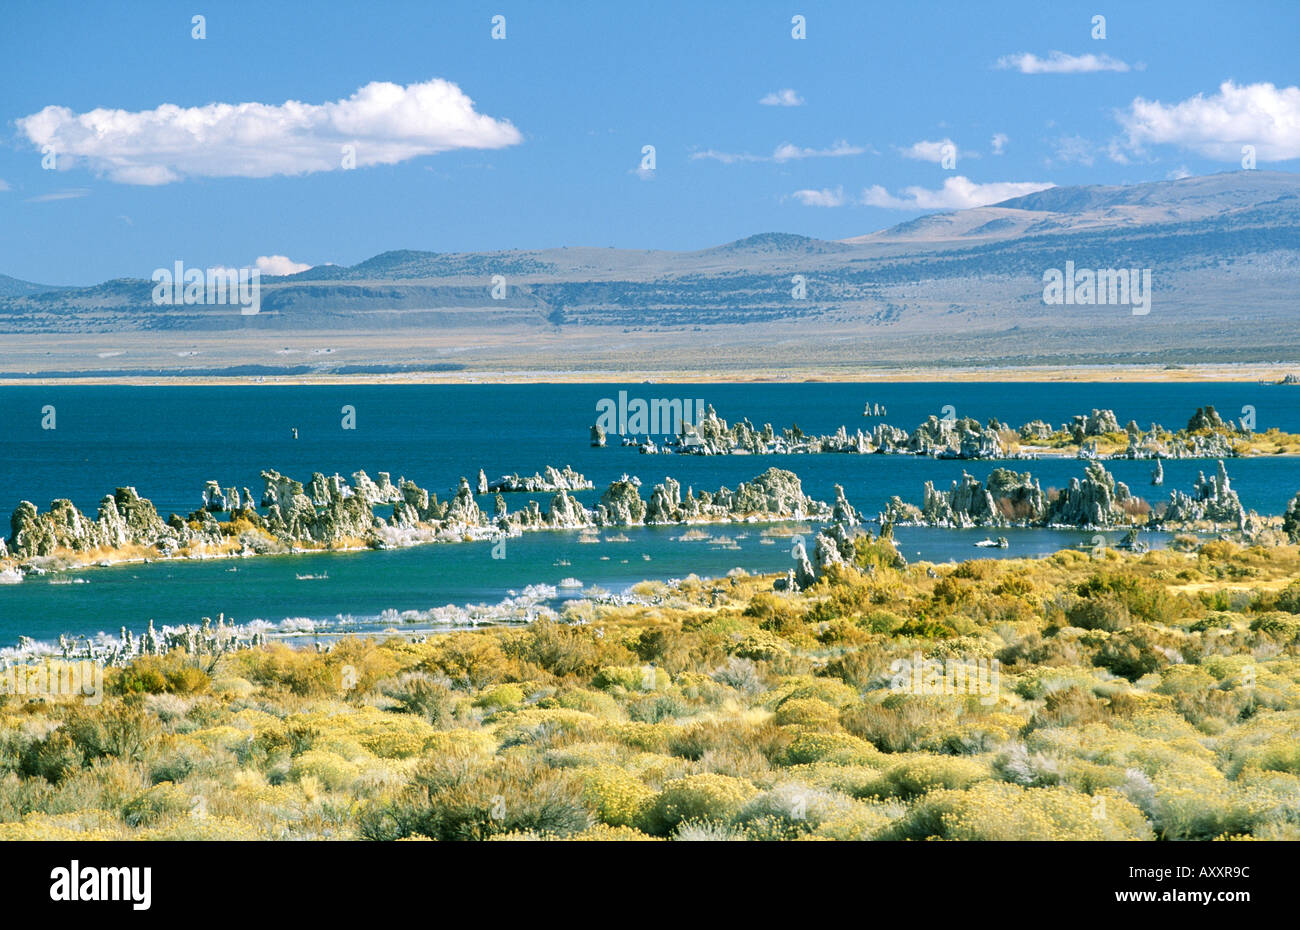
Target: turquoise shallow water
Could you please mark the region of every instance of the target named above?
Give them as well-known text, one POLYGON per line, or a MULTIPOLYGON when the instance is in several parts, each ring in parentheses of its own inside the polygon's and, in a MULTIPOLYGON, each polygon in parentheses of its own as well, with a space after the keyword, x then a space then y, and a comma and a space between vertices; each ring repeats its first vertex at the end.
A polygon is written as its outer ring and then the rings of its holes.
MULTIPOLYGON (((310 387, 0 387, 0 513, 24 498, 46 507, 53 497, 68 497, 92 514, 100 498, 118 485, 132 484, 165 514, 196 509, 205 479, 261 490, 260 470, 269 467, 304 480, 314 471, 403 475, 445 496, 461 475, 524 473, 569 463, 594 481, 598 490, 579 495, 590 506, 603 486, 624 472, 640 476, 646 488, 668 474, 699 490, 735 485, 774 465, 796 471, 812 495, 828 499, 837 481, 858 508, 873 516, 892 493, 918 502, 925 479, 943 486, 966 470, 982 478, 997 464, 894 456, 641 456, 632 448, 591 449, 587 437, 599 400, 626 389, 632 397, 702 399, 725 417, 821 432, 874 425, 860 414, 867 401, 888 406, 886 422, 909 429, 950 404, 959 416, 996 417, 1016 425, 1037 417, 1058 423, 1094 407, 1111 407, 1120 419, 1182 427, 1197 405, 1213 404, 1227 417, 1254 406, 1258 427, 1300 432, 1300 388, 1240 384, 1106 385, 1048 384, 803 384, 691 385, 616 384, 310 387), (343 405, 355 407, 357 430, 341 429, 343 405), (46 404, 56 408, 56 430, 39 428, 46 404)), ((0 586, 0 647, 22 636, 50 637, 193 621, 222 612, 237 621, 297 619, 369 627, 394 619, 383 611, 424 611, 445 604, 495 603, 533 584, 555 585, 567 576, 617 592, 640 579, 722 574, 733 567, 776 572, 790 566, 788 539, 762 545, 759 526, 704 528, 713 537, 729 536, 733 542, 680 541, 681 529, 632 529, 600 534, 630 541, 580 544, 577 533, 543 532, 509 540, 506 559, 492 559, 489 544, 436 544, 397 551, 118 566, 0 586)), ((901 528, 899 544, 909 558, 941 559, 1046 553, 1079 542, 1085 534, 1034 530, 1010 532, 1011 550, 974 549, 985 533, 901 528)), ((1262 512, 1279 513, 1300 486, 1300 461, 1278 458, 1229 461, 1229 473, 1245 504, 1262 512)), ((1189 489, 1199 470, 1213 470, 1213 461, 1167 461, 1164 489, 1150 488, 1148 462, 1107 463, 1139 495, 1162 501, 1173 488, 1189 489)), ((1032 470, 1045 487, 1059 487, 1083 471, 1077 460, 1010 463, 1018 470, 1032 470)), ((508 495, 513 510, 530 496, 508 495)))

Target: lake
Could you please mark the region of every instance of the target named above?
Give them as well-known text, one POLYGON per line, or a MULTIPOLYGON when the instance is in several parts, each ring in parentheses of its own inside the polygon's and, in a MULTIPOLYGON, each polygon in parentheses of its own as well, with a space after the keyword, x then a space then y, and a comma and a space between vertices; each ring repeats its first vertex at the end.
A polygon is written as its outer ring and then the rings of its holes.
MULTIPOLYGON (((165 515, 197 509, 205 480, 262 491, 261 470, 271 468, 306 482, 312 472, 404 476, 446 498, 461 476, 524 474, 569 464, 595 482, 596 490, 577 495, 589 507, 607 484, 625 473, 641 477, 644 497, 666 474, 699 491, 735 486, 774 465, 795 471, 812 496, 830 500, 836 482, 865 516, 874 517, 891 494, 919 503, 926 479, 943 488, 967 471, 982 479, 999 464, 1034 473, 1046 491, 1082 474, 1083 462, 1057 459, 1003 463, 876 455, 642 456, 632 447, 591 448, 588 437, 600 401, 626 390, 630 397, 700 399, 726 418, 820 433, 887 423, 908 429, 951 406, 957 415, 1019 424, 1039 417, 1057 425, 1094 408, 1113 408, 1119 420, 1181 428, 1197 407, 1212 403, 1225 418, 1254 407, 1258 428, 1300 432, 1300 388, 1241 383, 1174 384, 998 383, 612 384, 281 386, 0 386, 0 514, 27 498, 44 510, 53 498, 66 497, 93 516, 99 500, 120 485, 133 485, 165 515), (884 405, 888 416, 863 418, 866 403, 884 405), (342 428, 351 407, 356 429, 342 428)), ((583 543, 576 532, 540 532, 509 540, 505 559, 494 559, 488 543, 437 544, 402 550, 115 566, 0 585, 0 646, 12 645, 20 634, 46 641, 58 636, 197 621, 204 616, 322 629, 371 629, 445 605, 494 604, 532 585, 554 586, 568 577, 618 593, 641 579, 723 575, 732 568, 769 572, 790 567, 790 538, 764 536, 760 525, 706 527, 707 540, 683 540, 678 528, 602 530, 600 544, 583 543)), ((910 560, 1045 554, 1081 542, 1085 533, 1042 530, 1002 531, 1013 543, 1008 550, 976 549, 986 532, 899 528, 899 546, 910 560)), ((1300 487, 1300 462, 1282 457, 1229 460, 1228 471, 1246 507, 1278 514, 1300 487)), ((1118 461, 1106 466, 1138 495, 1157 503, 1217 466, 1212 460, 1166 461, 1164 488, 1150 487, 1151 463, 1118 461)), ((539 603, 554 604, 578 590, 540 588, 539 603)), ((532 497, 549 504, 550 495, 507 494, 512 511, 532 497)))

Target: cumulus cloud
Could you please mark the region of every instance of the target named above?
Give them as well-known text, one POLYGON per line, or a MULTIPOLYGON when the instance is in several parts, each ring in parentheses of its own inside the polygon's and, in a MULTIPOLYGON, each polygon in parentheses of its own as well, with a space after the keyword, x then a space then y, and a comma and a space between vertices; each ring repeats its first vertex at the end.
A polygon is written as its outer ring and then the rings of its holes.
POLYGON ((309 264, 296 262, 283 255, 272 255, 270 256, 259 256, 255 261, 254 265, 262 274, 270 276, 279 276, 296 274, 307 270, 314 266, 309 264))
POLYGON ((905 187, 900 195, 891 195, 883 186, 875 185, 863 191, 862 201, 865 205, 896 209, 963 209, 989 205, 1015 197, 1022 196, 1056 186, 1049 182, 995 182, 982 184, 971 181, 963 175, 947 178, 942 187, 936 190, 915 186, 905 187))
POLYGON ((769 93, 760 99, 759 104, 767 106, 794 107, 803 105, 805 101, 795 90, 788 88, 769 93))
POLYGON ((475 112, 473 101, 452 82, 435 79, 405 86, 384 82, 368 83, 346 99, 315 105, 292 100, 279 105, 258 103, 215 103, 187 108, 168 103, 144 112, 101 108, 78 114, 63 106, 50 106, 16 121, 19 129, 35 147, 53 146, 62 169, 83 162, 91 169, 119 183, 150 185, 168 184, 189 177, 265 177, 337 170, 347 167, 347 146, 352 146, 355 167, 402 162, 416 157, 458 149, 496 149, 520 143, 522 136, 511 123, 475 112))
POLYGON ((690 154, 691 160, 710 159, 726 164, 746 162, 771 162, 782 163, 793 160, 824 157, 840 157, 860 155, 867 152, 868 148, 852 145, 842 140, 826 148, 821 149, 802 147, 789 143, 783 143, 776 148, 771 155, 758 155, 747 153, 728 153, 711 149, 690 154))
POLYGON ((1054 74, 1107 72, 1127 72, 1132 69, 1127 63, 1104 54, 1071 55, 1054 50, 1045 58, 1026 52, 1003 56, 996 62, 999 69, 1014 69, 1023 74, 1054 74))
POLYGON ((1009 137, 1003 133, 995 133, 991 140, 991 147, 994 155, 1000 155, 1004 153, 1006 145, 1009 141, 1009 137))
POLYGON ((1300 86, 1279 88, 1270 82, 1241 85, 1227 81, 1220 85, 1218 94, 1196 96, 1171 105, 1136 97, 1127 111, 1117 116, 1127 132, 1127 143, 1132 150, 1139 151, 1147 144, 1171 144, 1186 148, 1218 161, 1237 162, 1242 158, 1242 145, 1253 145, 1259 161, 1283 161, 1300 157, 1300 86))
POLYGON ((842 187, 834 189, 824 188, 819 190, 813 189, 807 189, 795 191, 792 196, 797 199, 805 206, 824 207, 836 207, 841 206, 846 202, 842 187))

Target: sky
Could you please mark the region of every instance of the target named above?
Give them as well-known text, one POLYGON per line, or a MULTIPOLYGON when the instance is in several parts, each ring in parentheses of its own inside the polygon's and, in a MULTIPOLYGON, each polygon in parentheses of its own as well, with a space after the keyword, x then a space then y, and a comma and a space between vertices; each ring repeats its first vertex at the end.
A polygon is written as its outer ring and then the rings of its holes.
POLYGON ((310 3, 141 2, 124 5, 7 0, 0 16, 0 274, 48 284, 85 285, 174 265, 256 267, 279 274, 325 263, 354 264, 390 248, 449 252, 573 246, 694 250, 773 230, 835 240, 868 233, 925 213, 987 204, 1051 185, 1136 183, 1241 169, 1245 144, 1261 169, 1300 171, 1300 2, 983 3, 661 2, 310 3))

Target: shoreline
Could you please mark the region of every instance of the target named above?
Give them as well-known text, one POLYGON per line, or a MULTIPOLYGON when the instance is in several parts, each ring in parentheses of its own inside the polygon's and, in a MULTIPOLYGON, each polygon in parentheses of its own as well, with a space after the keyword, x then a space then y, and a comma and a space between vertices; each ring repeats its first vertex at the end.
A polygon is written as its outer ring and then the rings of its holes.
POLYGON ((1189 365, 979 366, 954 367, 891 365, 874 368, 851 366, 807 370, 759 369, 740 374, 710 369, 553 371, 524 368, 503 370, 420 371, 389 373, 262 375, 205 375, 137 373, 79 375, 72 372, 0 373, 0 386, 253 386, 306 386, 434 384, 588 384, 661 383, 665 384, 834 383, 984 382, 997 383, 1175 383, 1254 382, 1264 386, 1290 387, 1280 382, 1300 365, 1271 363, 1189 365))
MULTIPOLYGON (((653 607, 657 602, 644 591, 656 587, 676 588, 685 583, 717 584, 738 572, 750 582, 776 582, 785 576, 779 571, 750 571, 738 565, 724 573, 632 577, 617 590, 607 590, 600 581, 576 586, 537 581, 518 589, 504 588, 489 596, 496 600, 453 600, 425 608, 387 609, 376 614, 321 617, 298 615, 273 620, 263 617, 238 622, 221 610, 217 625, 251 646, 254 633, 264 642, 274 640, 303 647, 310 641, 381 635, 415 638, 487 628, 524 626, 542 618, 555 619, 563 602, 586 601, 598 605, 653 607), (560 597, 566 591, 574 592, 571 597, 560 597)), ((45 572, 54 575, 155 563, 187 563, 265 558, 299 559, 304 556, 326 556, 388 550, 351 546, 263 554, 242 552, 151 558, 130 557, 116 562, 86 562, 45 572)), ((0 644, 0 667, 27 658, 54 658, 60 640, 104 646, 103 636, 115 636, 106 628, 94 635, 64 631, 55 639, 44 639, 14 631, 15 645, 0 644)), ((895 525, 906 529, 931 529, 990 537, 998 529, 1028 530, 1055 533, 1071 531, 1117 534, 1125 531, 1119 527, 1026 526, 988 527, 937 526, 905 523, 895 525)), ((794 535, 801 530, 815 535, 820 522, 790 520, 693 523, 686 526, 762 525, 767 528, 790 529, 791 533, 772 533, 776 539, 794 535)), ((952 568, 965 562, 990 559, 987 549, 977 546, 967 558, 921 558, 905 563, 912 568, 952 568)), ((1082 544, 1041 552, 995 557, 997 561, 1041 563, 1066 553, 1080 553, 1082 544)), ((1137 551, 1110 542, 1103 549, 1122 559, 1150 552, 1183 551, 1167 544, 1137 551)), ((176 624, 163 623, 156 629, 150 619, 149 631, 158 638, 201 628, 199 621, 176 624)), ((865 543, 886 542, 902 553, 895 538, 869 534, 865 543)), ((454 540, 430 539, 395 548, 416 548, 454 540)), ((582 532, 578 527, 537 527, 532 531, 582 532)), ((625 529, 665 529, 667 525, 642 525, 625 529)), ((138 637, 145 632, 125 625, 121 628, 138 637)), ((1169 536, 1171 542, 1174 532, 1156 529, 1148 532, 1169 536)))

